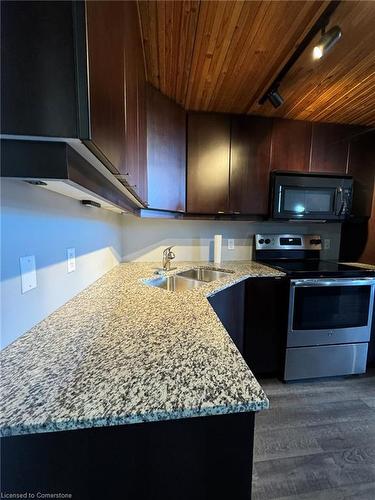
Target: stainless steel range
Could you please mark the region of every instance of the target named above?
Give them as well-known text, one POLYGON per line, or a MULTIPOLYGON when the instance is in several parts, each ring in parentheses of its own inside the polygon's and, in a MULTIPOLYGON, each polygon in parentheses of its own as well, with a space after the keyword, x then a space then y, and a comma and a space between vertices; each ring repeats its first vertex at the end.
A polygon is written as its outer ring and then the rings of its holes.
POLYGON ((368 344, 370 338, 375 286, 375 271, 330 261, 319 260, 322 243, 319 235, 300 235, 292 234, 274 235, 256 235, 256 260, 285 272, 289 281, 289 306, 287 327, 284 377, 285 381, 310 378, 365 373, 366 367, 368 344))

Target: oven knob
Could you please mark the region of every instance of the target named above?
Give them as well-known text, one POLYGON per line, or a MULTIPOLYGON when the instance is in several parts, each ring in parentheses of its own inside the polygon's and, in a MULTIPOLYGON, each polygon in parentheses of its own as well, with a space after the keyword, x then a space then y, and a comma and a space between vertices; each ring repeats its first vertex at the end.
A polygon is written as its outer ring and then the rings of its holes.
POLYGON ((268 238, 266 240, 265 238, 265 243, 268 244, 272 241, 268 238))
POLYGON ((260 244, 264 244, 264 239, 261 239, 257 242, 260 244))

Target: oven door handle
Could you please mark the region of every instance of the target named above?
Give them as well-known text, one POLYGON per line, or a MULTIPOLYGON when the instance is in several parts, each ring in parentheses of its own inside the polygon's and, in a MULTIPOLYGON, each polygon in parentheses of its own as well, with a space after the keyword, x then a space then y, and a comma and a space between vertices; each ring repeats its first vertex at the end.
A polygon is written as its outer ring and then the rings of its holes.
POLYGON ((298 279, 290 281, 292 287, 314 287, 337 286, 354 286, 375 285, 375 278, 370 277, 366 278, 342 278, 320 279, 298 279))

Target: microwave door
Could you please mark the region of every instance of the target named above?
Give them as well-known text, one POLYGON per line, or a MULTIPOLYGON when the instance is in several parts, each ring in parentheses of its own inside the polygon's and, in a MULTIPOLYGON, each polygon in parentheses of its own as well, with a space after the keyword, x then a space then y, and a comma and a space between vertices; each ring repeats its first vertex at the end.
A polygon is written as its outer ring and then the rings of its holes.
POLYGON ((323 219, 332 217, 341 208, 337 204, 337 196, 335 188, 321 188, 293 186, 279 186, 279 191, 277 203, 278 214, 285 218, 296 219, 312 218, 323 219))

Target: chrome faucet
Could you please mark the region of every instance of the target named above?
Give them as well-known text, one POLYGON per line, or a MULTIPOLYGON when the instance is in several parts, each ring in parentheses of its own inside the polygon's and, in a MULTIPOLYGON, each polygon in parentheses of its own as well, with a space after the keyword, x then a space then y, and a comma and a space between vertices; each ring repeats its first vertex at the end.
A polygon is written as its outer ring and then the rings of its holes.
POLYGON ((175 257, 174 251, 170 250, 174 247, 172 246, 168 246, 170 247, 165 248, 163 252, 163 258, 162 262, 163 268, 164 271, 168 271, 176 268, 171 268, 170 265, 171 259, 172 261, 175 257))

